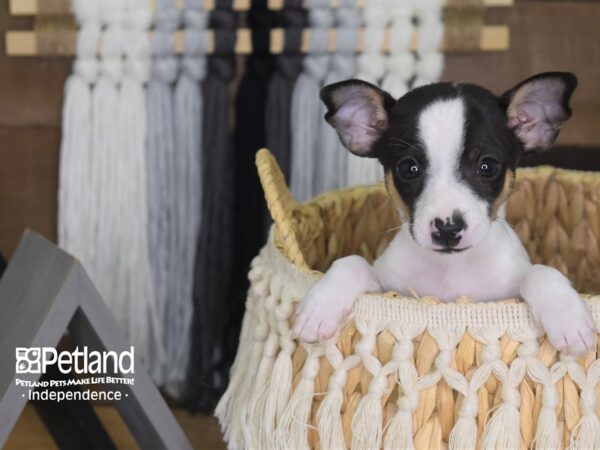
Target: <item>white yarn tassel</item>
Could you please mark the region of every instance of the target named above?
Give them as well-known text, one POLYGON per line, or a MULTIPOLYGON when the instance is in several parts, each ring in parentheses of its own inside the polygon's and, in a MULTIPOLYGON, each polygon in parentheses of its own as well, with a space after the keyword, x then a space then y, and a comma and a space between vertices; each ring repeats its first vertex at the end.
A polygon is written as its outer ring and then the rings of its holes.
POLYGON ((555 410, 546 407, 542 407, 539 414, 536 432, 533 443, 533 448, 540 450, 550 450, 558 448, 561 446, 559 430, 557 424, 557 419, 555 410))
POLYGON ((246 418, 246 427, 248 434, 246 438, 253 448, 262 448, 264 439, 261 426, 265 411, 266 404, 268 396, 269 379, 274 363, 274 358, 279 348, 277 335, 272 328, 262 350, 262 356, 260 360, 256 377, 254 381, 253 394, 249 401, 249 409, 246 418))
POLYGON ((122 239, 122 246, 117 250, 125 264, 127 276, 126 300, 129 305, 129 317, 130 337, 141 359, 154 374, 164 358, 164 353, 160 332, 162 328, 160 313, 155 300, 148 249, 147 219, 148 221, 145 146, 147 137, 146 96, 144 86, 150 76, 150 46, 147 33, 152 19, 147 0, 128 0, 126 21, 125 74, 122 84, 120 100, 120 145, 121 159, 127 159, 129 163, 123 166, 131 171, 126 173, 122 181, 125 188, 122 193, 126 209, 118 212, 128 218, 127 222, 120 218, 118 231, 122 239))
POLYGON ((360 363, 361 359, 359 355, 352 355, 344 359, 343 355, 336 344, 338 340, 338 335, 335 335, 326 345, 325 352, 327 360, 331 363, 335 370, 329 378, 328 387, 328 392, 321 404, 317 412, 316 419, 321 448, 342 449, 346 448, 343 430, 341 412, 343 401, 343 391, 346 384, 348 371, 355 367, 360 363))
POLYGON ((288 324, 289 319, 292 315, 294 310, 291 296, 282 286, 281 303, 276 307, 275 314, 280 341, 280 350, 273 367, 269 384, 264 412, 262 419, 262 441, 267 448, 272 448, 275 444, 275 434, 277 423, 281 418, 289 400, 292 384, 292 373, 293 369, 292 362, 292 357, 293 353, 296 348, 296 344, 292 336, 292 332, 288 324))
POLYGON ((523 357, 526 356, 528 364, 528 373, 533 381, 543 385, 542 396, 542 403, 540 413, 538 417, 536 431, 533 441, 533 448, 541 450, 549 450, 561 447, 561 437, 558 426, 556 411, 559 402, 559 398, 556 384, 565 374, 566 370, 563 364, 559 363, 554 364, 549 371, 544 364, 535 358, 539 347, 535 339, 531 339, 518 348, 519 356, 523 357))
POLYGON ((281 340, 282 349, 279 353, 273 367, 265 398, 264 415, 260 418, 261 424, 261 441, 264 445, 264 448, 272 448, 274 441, 274 435, 276 428, 277 418, 281 416, 289 400, 292 383, 292 361, 291 356, 295 348, 294 342, 281 340))
POLYGON ((65 97, 63 106, 62 137, 60 156, 59 191, 58 200, 58 244, 78 257, 86 264, 89 259, 86 250, 89 245, 88 236, 89 225, 86 220, 89 204, 84 197, 89 190, 84 188, 90 180, 90 163, 93 151, 92 130, 92 86, 96 81, 98 74, 98 62, 96 54, 100 37, 100 24, 98 3, 82 0, 73 2, 74 12, 80 28, 77 40, 76 55, 72 73, 65 85, 65 97))
POLYGON ((217 415, 222 423, 228 410, 232 412, 232 422, 226 431, 225 438, 233 448, 244 448, 250 446, 252 431, 247 419, 252 407, 250 402, 253 396, 259 367, 256 363, 259 359, 269 333, 266 310, 263 303, 264 299, 268 294, 269 281, 272 275, 264 266, 258 265, 251 270, 249 275, 252 282, 249 291, 249 297, 253 299, 254 307, 250 310, 252 314, 251 327, 248 334, 247 355, 240 362, 235 364, 232 370, 232 379, 226 393, 221 400, 217 408, 217 415), (238 383, 239 385, 235 392, 229 392, 238 383), (235 379, 240 379, 237 383, 233 383, 235 379))
POLYGON ((386 321, 381 321, 360 320, 356 322, 358 332, 363 336, 355 347, 355 351, 360 357, 365 368, 373 377, 369 385, 368 392, 360 401, 351 422, 352 436, 351 448, 356 449, 369 449, 381 447, 383 428, 383 415, 381 405, 381 399, 387 388, 387 376, 397 370, 397 365, 395 361, 390 361, 383 368, 380 362, 373 354, 376 348, 376 336, 385 327, 386 321))
MULTIPOLYGON (((575 450, 594 449, 600 448, 600 421, 595 413, 597 404, 595 389, 588 387, 582 389, 580 400, 580 408, 582 413, 582 417, 572 431, 569 449, 575 450)), ((598 369, 598 363, 595 368, 598 369)), ((589 372, 593 372, 590 368, 589 372)))
POLYGON ((305 361, 301 374, 301 378, 283 414, 276 431, 276 448, 300 450, 309 449, 308 440, 308 430, 314 392, 315 379, 319 373, 320 365, 319 359, 323 352, 322 348, 316 347, 312 349, 308 348, 308 355, 305 361))
MULTIPOLYGON (((419 392, 424 388, 418 385, 419 376, 413 362, 414 354, 414 345, 412 339, 422 333, 424 327, 402 325, 392 323, 388 327, 398 341, 395 345, 392 354, 392 359, 397 365, 397 377, 398 387, 404 395, 397 400, 398 411, 387 426, 384 443, 384 450, 403 449, 414 449, 413 430, 413 414, 417 410, 419 401, 419 392)), ((431 383, 437 381, 432 379, 431 383)))
MULTIPOLYGON (((316 417, 321 447, 335 449, 346 449, 344 437, 341 414, 341 409, 343 402, 343 396, 342 389, 331 389, 321 404, 316 417)), ((343 373, 344 384, 345 382, 345 373, 343 373)))
POLYGON ((501 396, 503 403, 499 406, 486 426, 481 441, 482 448, 496 448, 509 450, 514 449, 519 450, 521 441, 519 404, 520 406, 520 395, 518 387, 525 374, 526 368, 526 362, 520 357, 514 360, 509 369, 502 363, 495 364, 494 370, 502 384, 501 391, 501 396))
POLYGON ((399 410, 389 424, 387 428, 385 441, 384 442, 384 449, 387 450, 403 449, 410 450, 414 449, 412 412, 407 410, 399 410))
POLYGON ((481 442, 482 448, 490 448, 511 450, 520 448, 520 421, 519 410, 512 405, 502 404, 494 414, 491 419, 487 424, 481 442))
POLYGON ((439 80, 442 74, 443 66, 443 54, 438 50, 444 33, 442 17, 442 7, 443 5, 441 0, 420 0, 419 2, 415 2, 416 14, 419 24, 419 38, 417 44, 417 54, 419 58, 416 67, 416 78, 412 87, 417 87, 435 82, 439 80))
POLYGON ((383 428, 383 417, 381 403, 381 399, 387 386, 387 376, 379 376, 371 381, 367 395, 362 399, 352 420, 351 428, 353 436, 351 445, 353 449, 363 449, 367 450, 381 447, 383 428))
POLYGON ((117 232, 126 210, 125 194, 120 184, 125 169, 120 139, 120 129, 114 123, 120 112, 119 86, 123 77, 123 53, 124 33, 122 23, 124 4, 123 0, 108 0, 100 4, 101 12, 106 28, 102 36, 100 48, 100 75, 93 92, 93 154, 90 162, 88 204, 86 239, 90 248, 83 262, 111 311, 123 329, 129 333, 129 321, 128 298, 126 290, 127 280, 126 267, 119 254, 122 244, 117 232))
POLYGON ((275 417, 280 394, 287 397, 292 376, 292 369, 291 354, 296 346, 290 338, 280 339, 282 330, 288 337, 291 331, 284 329, 284 325, 277 318, 276 311, 281 299, 282 286, 279 274, 274 274, 270 283, 270 294, 264 304, 268 312, 271 332, 263 349, 263 356, 260 362, 259 369, 260 374, 255 383, 255 389, 257 394, 251 401, 252 406, 249 417, 249 423, 253 428, 252 434, 256 448, 267 448, 272 446, 275 428, 275 417), (285 349, 280 350, 279 343, 285 345, 285 349), (280 386, 286 382, 287 386, 280 386), (275 377, 284 377, 280 379, 275 377))
POLYGON ((408 91, 409 83, 414 75, 415 65, 414 56, 411 50, 411 41, 414 29, 413 24, 413 0, 388 0, 388 9, 391 17, 390 34, 389 41, 390 53, 386 59, 386 64, 387 72, 382 82, 382 89, 386 90, 395 98, 400 98, 408 91))
POLYGON ((458 419, 450 434, 449 441, 449 448, 453 450, 472 449, 476 448, 477 440, 477 425, 475 417, 476 417, 478 409, 478 399, 476 395, 472 394, 463 398, 463 402, 460 410, 458 419))

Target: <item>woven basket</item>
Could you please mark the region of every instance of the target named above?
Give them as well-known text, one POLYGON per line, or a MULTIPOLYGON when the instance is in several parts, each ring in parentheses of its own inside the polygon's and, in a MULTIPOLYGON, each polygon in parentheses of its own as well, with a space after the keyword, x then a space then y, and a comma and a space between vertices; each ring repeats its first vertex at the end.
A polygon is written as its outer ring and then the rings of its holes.
MULTIPOLYGON (((446 305, 433 298, 408 298, 395 293, 361 295, 355 306, 352 319, 333 339, 316 345, 299 344, 289 331, 294 306, 336 258, 357 253, 371 262, 392 239, 398 218, 382 186, 360 187, 327 193, 305 204, 297 204, 289 193, 280 170, 269 152, 263 149, 256 155, 259 173, 275 223, 268 242, 254 261, 249 275, 251 282, 237 357, 231 372, 231 382, 216 411, 230 448, 271 449, 335 448, 372 449, 384 448, 453 449, 493 448, 508 449, 600 448, 599 387, 600 367, 597 351, 577 360, 554 350, 522 301, 510 300, 491 303, 476 303, 466 298, 446 305)), ((519 170, 515 190, 508 207, 508 218, 526 246, 533 262, 552 265, 567 275, 581 292, 600 292, 600 265, 598 243, 600 232, 600 175, 546 168, 519 170)), ((585 298, 597 324, 600 318, 600 297, 585 298)))

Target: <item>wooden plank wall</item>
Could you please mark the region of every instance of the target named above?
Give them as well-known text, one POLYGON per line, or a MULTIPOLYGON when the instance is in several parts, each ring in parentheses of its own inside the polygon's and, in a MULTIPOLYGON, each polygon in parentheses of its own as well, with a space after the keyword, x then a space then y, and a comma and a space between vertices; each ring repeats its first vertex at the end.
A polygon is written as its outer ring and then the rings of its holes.
MULTIPOLYGON (((7 58, 0 50, 0 251, 8 257, 12 254, 24 228, 31 227, 51 239, 56 235, 56 202, 62 95, 63 85, 70 70, 70 61, 51 59, 23 59, 7 58)), ((564 129, 560 139, 562 144, 600 145, 600 131, 596 130, 600 120, 600 52, 597 46, 600 39, 600 3, 593 1, 518 1, 514 7, 487 12, 487 23, 509 24, 511 28, 511 49, 507 52, 448 56, 444 79, 480 83, 499 93, 530 75, 545 70, 571 70, 578 74, 581 85, 574 98, 574 118, 564 129)), ((32 18, 11 18, 8 14, 8 2, 3 0, 0 4, 0 37, 9 29, 32 29, 32 18)), ((4 49, 4 42, 0 42, 0 48, 4 49)))

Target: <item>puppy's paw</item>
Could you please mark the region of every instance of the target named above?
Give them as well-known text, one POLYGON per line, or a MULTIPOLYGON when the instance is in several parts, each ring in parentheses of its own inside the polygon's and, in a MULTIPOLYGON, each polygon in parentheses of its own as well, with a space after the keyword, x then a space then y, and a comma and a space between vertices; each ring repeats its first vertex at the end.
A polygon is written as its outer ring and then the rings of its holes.
POLYGON ((351 309, 354 299, 351 294, 344 292, 344 289, 338 286, 328 286, 327 283, 322 284, 318 283, 301 302, 296 312, 296 316, 294 321, 293 332, 302 342, 312 343, 328 339, 334 335, 351 309))
POLYGON ((581 356, 587 354, 588 352, 596 349, 597 340, 596 329, 590 314, 583 302, 577 301, 564 308, 550 308, 540 315, 540 320, 551 344, 559 351, 575 356, 581 356))

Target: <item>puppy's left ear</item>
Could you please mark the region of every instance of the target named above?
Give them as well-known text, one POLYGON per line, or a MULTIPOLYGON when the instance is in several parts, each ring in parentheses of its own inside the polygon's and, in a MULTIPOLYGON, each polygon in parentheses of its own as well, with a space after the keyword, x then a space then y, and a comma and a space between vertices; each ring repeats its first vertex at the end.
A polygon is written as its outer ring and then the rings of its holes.
POLYGON ((564 72, 549 72, 536 75, 522 82, 508 91, 500 97, 500 105, 506 109, 508 127, 512 129, 523 145, 526 151, 540 151, 548 149, 554 142, 562 125, 571 117, 570 98, 577 85, 577 78, 572 73, 564 72))
POLYGON ((349 80, 328 85, 321 90, 320 96, 328 110, 324 118, 336 130, 343 145, 355 155, 367 157, 375 157, 373 150, 374 144, 388 127, 388 110, 394 102, 393 98, 386 92, 371 84, 360 80, 349 80))

